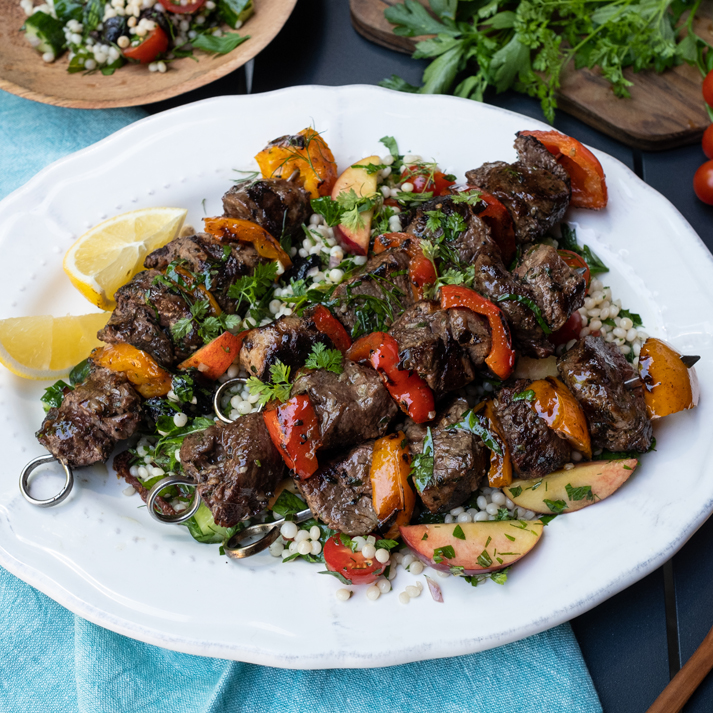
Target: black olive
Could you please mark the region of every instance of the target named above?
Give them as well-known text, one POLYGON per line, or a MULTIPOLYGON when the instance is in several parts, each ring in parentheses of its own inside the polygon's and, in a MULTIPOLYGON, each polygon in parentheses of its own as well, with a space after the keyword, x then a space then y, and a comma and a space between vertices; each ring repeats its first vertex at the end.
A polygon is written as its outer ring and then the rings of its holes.
POLYGON ((166 17, 165 13, 157 11, 152 8, 143 10, 140 14, 139 19, 145 18, 156 22, 166 34, 170 41, 172 35, 169 25, 169 22, 166 17))
POLYGON ((292 280, 306 280, 308 272, 315 267, 321 267, 321 258, 317 255, 308 255, 305 259, 297 255, 292 260, 292 266, 287 270, 283 276, 283 280, 287 285, 292 280))
POLYGON ((116 44, 119 37, 126 34, 128 35, 126 23, 126 19, 123 17, 118 16, 107 19, 103 24, 104 28, 103 33, 104 42, 116 44))

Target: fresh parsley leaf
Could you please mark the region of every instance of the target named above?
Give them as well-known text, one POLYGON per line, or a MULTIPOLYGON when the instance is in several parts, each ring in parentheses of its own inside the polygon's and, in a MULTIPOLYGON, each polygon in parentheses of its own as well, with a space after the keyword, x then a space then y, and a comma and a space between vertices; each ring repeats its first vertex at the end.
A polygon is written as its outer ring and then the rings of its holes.
POLYGON ((40 399, 46 412, 53 408, 59 408, 63 402, 65 389, 73 390, 71 386, 66 383, 63 380, 59 380, 51 386, 46 388, 40 399))
POLYGON ((541 515, 538 519, 544 524, 542 525, 547 526, 551 521, 557 517, 556 513, 549 515, 541 515))
POLYGON ((397 160, 401 159, 399 152, 398 145, 395 138, 392 136, 385 136, 379 140, 389 151, 392 156, 397 160))
POLYGON ((481 414, 474 413, 472 409, 463 414, 463 419, 449 428, 449 430, 457 429, 466 431, 474 434, 481 438, 486 447, 497 454, 503 456, 504 451, 499 439, 491 429, 489 421, 481 414))
POLYGON ((453 537, 459 539, 463 540, 467 539, 460 525, 456 525, 456 526, 453 531, 453 537))
POLYGON ((243 276, 230 286, 227 293, 229 298, 237 300, 236 312, 240 311, 244 306, 251 308, 256 307, 273 289, 278 267, 277 262, 256 265, 253 275, 243 276))
POLYGON ((207 53, 217 55, 223 55, 229 53, 242 43, 249 39, 251 36, 242 36, 234 32, 225 32, 221 37, 216 37, 211 34, 201 34, 191 40, 192 46, 207 53))
POLYGON ((388 78, 386 78, 378 82, 378 85, 385 88, 408 93, 417 93, 420 88, 409 83, 402 78, 395 74, 393 74, 388 78))
POLYGON ((523 490, 521 486, 519 486, 512 488, 508 488, 509 491, 512 498, 516 498, 521 494, 523 490))
POLYGON ((432 432, 429 426, 423 442, 422 453, 413 456, 410 472, 414 484, 419 493, 421 493, 430 486, 433 479, 434 465, 434 449, 432 432))
POLYGON ((182 374, 174 374, 172 377, 172 389, 177 398, 184 403, 191 403, 194 397, 194 390, 195 386, 193 378, 189 375, 184 373, 182 374))
MULTIPOLYGON (((343 584, 348 585, 352 585, 352 581, 343 576, 341 573, 332 571, 322 571, 317 574, 323 574, 330 575, 335 577, 343 584)), ((286 557, 283 561, 287 561, 286 557)))
POLYGON ((340 533, 339 536, 340 541, 343 546, 349 548, 352 552, 356 552, 358 544, 354 540, 344 533, 340 533))
POLYGON ((567 484, 565 488, 569 501, 579 501, 584 499, 594 501, 594 494, 592 493, 592 489, 590 485, 585 485, 577 487, 572 487, 571 484, 567 484))
POLYGON ((531 389, 521 392, 517 392, 512 395, 512 401, 520 401, 524 400, 530 402, 534 401, 536 398, 536 393, 531 389))
POLYGON ((455 558, 455 553, 454 548, 450 545, 448 545, 443 547, 437 548, 434 551, 433 558, 434 562, 439 563, 443 562, 444 559, 451 559, 455 558))
POLYGON ((620 309, 618 316, 622 318, 628 318, 632 321, 635 328, 639 328, 643 326, 641 318, 639 314, 633 313, 625 309, 620 309))
POLYGON ((92 361, 88 358, 75 366, 70 372, 69 376, 70 384, 73 386, 83 383, 90 375, 92 366, 92 361))
POLYGON ((272 507, 272 512, 279 517, 284 518, 289 515, 293 515, 307 508, 306 503, 297 496, 284 488, 272 507))
POLYGON ((566 508, 566 503, 562 500, 558 500, 554 501, 547 499, 543 499, 543 501, 547 506, 551 512, 557 515, 561 514, 566 508))
POLYGON ((484 568, 489 568, 492 564, 492 559, 485 548, 482 553, 478 556, 477 561, 480 566, 484 568))
POLYGON ((317 343, 312 348, 312 350, 305 363, 305 367, 312 369, 324 369, 340 375, 343 371, 343 355, 338 349, 329 349, 322 343, 317 343))
POLYGON ((504 585, 507 580, 510 567, 508 567, 501 570, 494 572, 490 574, 490 579, 495 583, 500 585, 504 585))
POLYGON ((250 377, 247 381, 247 385, 251 395, 259 395, 258 404, 265 405, 273 399, 283 402, 287 401, 290 397, 292 385, 289 380, 291 368, 278 360, 275 364, 270 367, 270 373, 271 377, 270 382, 266 383, 254 376, 250 377))
POLYGON ((328 196, 324 196, 317 199, 312 199, 311 204, 313 211, 318 214, 323 216, 327 225, 333 227, 340 223, 342 214, 342 209, 339 203, 328 196))

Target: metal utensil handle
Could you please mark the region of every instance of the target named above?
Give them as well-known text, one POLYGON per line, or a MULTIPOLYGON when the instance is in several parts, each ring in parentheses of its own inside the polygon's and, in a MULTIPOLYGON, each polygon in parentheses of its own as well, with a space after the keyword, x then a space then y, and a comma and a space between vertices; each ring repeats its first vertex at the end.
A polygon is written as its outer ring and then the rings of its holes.
MULTIPOLYGON (((232 536, 225 545, 224 550, 227 556, 236 559, 242 559, 258 553, 270 546, 279 536, 282 525, 286 522, 286 517, 272 522, 255 524, 232 536), (263 534, 261 538, 254 542, 244 546, 238 546, 241 541, 263 534)), ((301 523, 315 516, 310 509, 304 509, 293 516, 290 520, 296 523, 301 523)))
POLYGON ((27 463, 21 472, 19 483, 20 490, 25 499, 32 505, 45 508, 54 506, 64 501, 69 495, 73 489, 74 481, 73 470, 69 465, 62 463, 53 455, 47 454, 38 457, 27 463), (60 491, 51 498, 42 500, 32 497, 29 491, 29 478, 33 471, 41 465, 55 461, 59 462, 62 466, 65 472, 65 481, 60 491))
POLYGON ((189 519, 196 513, 199 508, 201 503, 201 499, 196 488, 194 494, 191 505, 188 509, 173 516, 165 515, 161 512, 156 510, 156 500, 164 489, 173 485, 183 485, 196 487, 197 483, 183 476, 174 475, 168 476, 155 483, 149 491, 146 502, 149 513, 155 520, 164 524, 179 524, 189 519))
MULTIPOLYGON (((236 377, 225 382, 216 390, 213 399, 213 407, 216 417, 225 423, 233 423, 234 421, 223 414, 220 402, 224 392, 237 384, 247 384, 247 378, 243 377, 236 377)), ((258 412, 262 411, 264 407, 260 406, 258 412)))

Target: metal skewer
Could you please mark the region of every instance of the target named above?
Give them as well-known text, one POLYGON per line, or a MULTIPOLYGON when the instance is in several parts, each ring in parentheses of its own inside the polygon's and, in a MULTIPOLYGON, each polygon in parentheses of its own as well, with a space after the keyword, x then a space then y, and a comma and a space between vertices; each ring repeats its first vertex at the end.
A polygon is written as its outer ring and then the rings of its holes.
POLYGON ((156 509, 156 500, 162 491, 168 487, 175 485, 179 485, 189 486, 195 488, 198 484, 194 481, 183 476, 173 475, 164 478, 157 482, 149 491, 146 502, 149 513, 155 520, 164 524, 179 524, 191 518, 198 510, 202 501, 197 489, 194 492, 193 499, 189 508, 173 516, 165 515, 156 509))
MULTIPOLYGON (((253 525, 232 536, 224 546, 225 553, 229 558, 240 559, 249 557, 262 551, 271 545, 279 537, 281 527, 288 519, 281 518, 272 522, 253 525), (242 542, 261 535, 258 540, 243 546, 238 546, 242 542)), ((292 522, 299 523, 314 517, 310 509, 304 509, 290 518, 292 522)))
MULTIPOLYGON (((213 407, 216 417, 225 423, 233 423, 233 419, 226 417, 221 410, 221 400, 225 392, 226 391, 237 384, 247 384, 247 378, 243 377, 236 377, 225 382, 217 389, 213 398, 213 407)), ((264 409, 261 405, 256 412, 260 412, 264 409)))
POLYGON ((69 465, 62 463, 51 454, 45 454, 34 459, 27 463, 21 472, 19 483, 20 490, 25 499, 32 505, 45 508, 54 506, 64 501, 69 495, 73 489, 74 481, 73 470, 69 465), (60 492, 50 498, 42 500, 32 497, 29 491, 29 478, 33 471, 41 465, 55 461, 59 462, 62 466, 65 472, 65 481, 60 492))

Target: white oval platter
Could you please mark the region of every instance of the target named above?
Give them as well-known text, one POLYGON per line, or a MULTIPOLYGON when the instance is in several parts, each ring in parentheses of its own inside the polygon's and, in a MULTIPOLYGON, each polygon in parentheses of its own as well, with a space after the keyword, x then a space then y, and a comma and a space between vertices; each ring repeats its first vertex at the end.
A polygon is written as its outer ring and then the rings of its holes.
MULTIPOLYGON (((523 638, 573 618, 645 576, 674 554, 713 510, 713 469, 707 425, 713 420, 713 260, 704 245, 673 206, 612 157, 597 152, 607 174, 610 206, 603 212, 570 211, 567 218, 612 270, 603 279, 628 308, 641 314, 647 331, 702 359, 697 366, 702 392, 700 408, 665 419, 654 427, 658 446, 624 487, 604 503, 552 521, 535 551, 514 568, 505 587, 489 582, 475 589, 451 577, 440 581, 446 603, 437 605, 426 593, 404 607, 393 593, 370 603, 361 589, 345 604, 333 595, 340 585, 334 578, 316 575, 321 567, 304 563, 283 564, 266 553, 241 563, 220 557, 217 546, 195 543, 184 528, 160 525, 148 517, 137 496, 124 497, 124 485, 104 466, 82 470, 71 498, 51 511, 34 508, 21 499, 17 484, 20 469, 31 458, 44 452, 33 437, 44 415, 38 398, 46 384, 21 380, 3 370, 0 374, 0 446, 4 455, 0 478, 0 564, 77 614, 100 625, 142 641, 185 652, 290 668, 374 667, 475 652, 523 638)), ((482 104, 450 97, 402 94, 367 86, 333 88, 306 86, 261 95, 222 97, 188 105, 142 120, 92 146, 52 164, 0 203, 0 241, 6 265, 0 287, 0 318, 36 314, 83 314, 93 309, 72 287, 61 269, 62 255, 78 235, 108 216, 139 207, 169 205, 189 208, 188 222, 198 227, 204 214, 220 214, 222 194, 268 140, 312 125, 322 132, 342 168, 364 156, 385 152, 378 139, 395 135, 402 150, 434 159, 458 176, 488 160, 514 160, 513 139, 517 130, 547 127, 534 120, 482 104)), ((397 593, 414 579, 401 569, 394 583, 397 593)))

